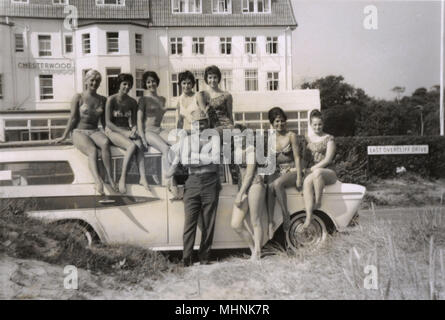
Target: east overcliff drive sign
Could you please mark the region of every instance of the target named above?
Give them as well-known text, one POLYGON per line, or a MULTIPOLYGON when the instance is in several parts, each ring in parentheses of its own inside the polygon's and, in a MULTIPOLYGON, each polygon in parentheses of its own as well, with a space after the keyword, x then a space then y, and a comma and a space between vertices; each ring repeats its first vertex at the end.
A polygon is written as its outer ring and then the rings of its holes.
POLYGON ((392 155, 413 154, 429 154, 429 145, 390 145, 388 146, 368 146, 368 155, 392 155))
POLYGON ((53 74, 57 73, 66 74, 70 74, 74 73, 74 66, 71 62, 57 61, 51 60, 53 61, 35 62, 18 62, 17 66, 20 69, 29 69, 38 70, 39 72, 53 74))

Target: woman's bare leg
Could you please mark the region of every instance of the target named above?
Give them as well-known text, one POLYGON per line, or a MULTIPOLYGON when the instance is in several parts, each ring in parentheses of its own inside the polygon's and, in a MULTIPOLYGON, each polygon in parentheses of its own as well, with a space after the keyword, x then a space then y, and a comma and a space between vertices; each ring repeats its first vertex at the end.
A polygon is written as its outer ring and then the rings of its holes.
POLYGON ((276 197, 281 208, 283 217, 283 228, 285 232, 289 232, 290 222, 290 214, 288 210, 287 203, 287 197, 285 188, 295 186, 296 182, 297 172, 290 172, 283 175, 277 179, 273 182, 273 186, 275 191, 276 197))
POLYGON ((261 216, 263 212, 264 208, 264 202, 266 190, 265 185, 257 183, 256 184, 252 184, 249 190, 248 197, 249 208, 251 223, 253 227, 253 231, 254 239, 253 238, 254 245, 254 249, 252 252, 252 260, 257 260, 261 258, 261 251, 262 243, 263 231, 261 223, 261 216))
POLYGON ((316 209, 320 208, 323 189, 324 189, 325 185, 329 185, 335 183, 337 179, 335 172, 333 170, 322 168, 318 168, 320 169, 316 169, 313 173, 314 176, 313 181, 315 197, 314 205, 314 209, 316 209))
POLYGON ((267 201, 268 221, 268 237, 270 241, 273 237, 275 227, 274 220, 275 198, 276 200, 275 192, 272 183, 271 183, 267 185, 267 201))
POLYGON ((254 242, 250 234, 246 228, 245 227, 243 222, 249 209, 248 207, 248 203, 247 202, 243 202, 241 209, 236 206, 234 206, 232 214, 231 225, 231 226, 240 237, 248 244, 251 251, 252 253, 254 250, 254 242))
POLYGON ((91 172, 96 185, 96 191, 103 196, 104 192, 103 187, 103 182, 98 172, 97 161, 97 153, 98 151, 92 139, 90 139, 87 135, 75 131, 72 136, 74 146, 87 156, 88 156, 88 165, 91 172))
POLYGON ((109 132, 107 135, 113 144, 125 150, 125 153, 123 161, 122 170, 121 176, 119 180, 119 192, 124 194, 126 191, 126 177, 128 166, 132 156, 137 148, 136 144, 128 138, 116 132, 109 132))
POLYGON ((306 213, 306 217, 304 225, 304 228, 308 227, 311 221, 313 213, 314 207, 314 195, 313 197, 314 189, 314 184, 313 182, 314 178, 314 174, 312 173, 306 177, 303 183, 303 196, 305 205, 306 213))
POLYGON ((162 158, 163 172, 167 172, 169 167, 168 157, 169 147, 165 140, 156 133, 150 131, 146 131, 146 137, 147 143, 162 153, 162 158))
POLYGON ((138 148, 137 147, 136 153, 139 171, 140 175, 140 179, 139 184, 140 184, 146 188, 147 190, 151 190, 150 189, 146 176, 145 167, 144 157, 144 153, 142 149, 138 148))
POLYGON ((106 170, 107 177, 111 187, 114 191, 117 191, 117 187, 112 176, 111 171, 111 159, 110 146, 110 142, 106 135, 100 132, 98 132, 91 135, 91 138, 97 146, 101 149, 101 153, 102 161, 106 170))

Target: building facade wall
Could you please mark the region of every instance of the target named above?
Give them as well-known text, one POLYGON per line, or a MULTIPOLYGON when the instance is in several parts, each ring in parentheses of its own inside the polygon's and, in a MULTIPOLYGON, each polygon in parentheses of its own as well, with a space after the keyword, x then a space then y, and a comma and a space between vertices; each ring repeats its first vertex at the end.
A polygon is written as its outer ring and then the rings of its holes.
MULTIPOLYGON (((97 92, 107 97, 110 93, 112 84, 109 79, 117 74, 109 75, 110 69, 115 69, 119 72, 131 73, 136 78, 137 72, 151 70, 157 72, 161 80, 158 93, 167 98, 167 107, 176 108, 178 92, 175 94, 173 81, 181 71, 188 70, 193 71, 199 77, 199 90, 205 89, 203 78, 204 69, 210 65, 216 65, 222 70, 227 78, 223 88, 228 89, 236 96, 244 98, 242 103, 234 99, 234 113, 240 108, 242 114, 259 111, 264 113, 273 101, 260 98, 258 95, 276 97, 281 93, 290 92, 292 88, 292 56, 291 37, 293 28, 286 26, 277 26, 272 24, 268 26, 216 27, 179 26, 171 27, 148 26, 147 20, 83 20, 77 29, 71 30, 65 28, 63 18, 45 19, 41 17, 8 17, 9 25, 0 24, 2 43, 0 50, 0 73, 2 77, 2 97, 0 101, 0 113, 4 114, 0 120, 0 141, 5 141, 6 121, 18 117, 9 111, 23 110, 28 118, 27 128, 32 131, 34 122, 30 119, 40 119, 48 114, 44 112, 66 110, 57 116, 58 124, 61 116, 68 117, 70 102, 74 94, 82 91, 84 73, 90 69, 96 69, 102 74, 102 83, 97 92), (107 49, 107 34, 110 32, 118 33, 118 52, 109 53, 107 49), (50 36, 50 55, 42 55, 39 48, 39 36, 50 36), (256 90, 247 92, 246 71, 256 71, 256 90), (278 91, 268 91, 268 72, 278 76, 278 91), (202 54, 193 52, 193 38, 204 38, 204 50, 202 54), (231 54, 225 54, 221 52, 221 38, 231 38, 231 54), (277 52, 272 54, 266 51, 268 37, 277 39, 277 52), (172 54, 172 38, 181 38, 182 52, 178 54, 172 54), (24 45, 23 52, 15 52, 15 34, 22 34, 24 45), (256 53, 246 52, 246 37, 255 38, 256 53), (52 93, 48 95, 48 89, 43 90, 41 76, 51 79, 52 93), (142 53, 136 53, 135 38, 136 33, 142 35, 142 53), (89 35, 90 52, 85 54, 83 46, 83 37, 85 33, 89 35), (72 52, 66 52, 66 36, 72 37, 72 52)), ((306 111, 320 106, 315 94, 310 105, 296 103, 295 111, 306 111)), ((137 87, 136 83, 129 94, 136 98, 144 92, 137 87)), ((210 3, 203 2, 203 12, 211 15, 210 3)), ((187 16, 197 20, 200 15, 177 15, 182 19, 187 16)), ((171 112, 164 117, 173 123, 171 112)), ((234 2, 233 9, 237 12, 241 10, 234 2)), ((299 99, 296 91, 291 94, 294 99, 299 99)), ((302 94, 302 101, 308 101, 302 94)), ((51 121, 46 125, 51 128, 51 121)))

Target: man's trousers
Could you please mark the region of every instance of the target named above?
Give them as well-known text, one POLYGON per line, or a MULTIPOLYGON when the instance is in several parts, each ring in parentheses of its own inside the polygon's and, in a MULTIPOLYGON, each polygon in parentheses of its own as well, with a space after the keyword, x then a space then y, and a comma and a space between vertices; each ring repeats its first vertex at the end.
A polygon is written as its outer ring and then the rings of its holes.
POLYGON ((197 175, 193 174, 189 176, 185 184, 184 199, 185 216, 183 240, 184 245, 183 256, 183 260, 185 264, 192 264, 192 256, 198 222, 198 218, 201 216, 202 225, 200 225, 202 234, 200 246, 198 254, 201 263, 207 263, 209 258, 210 250, 212 244, 219 197, 219 193, 221 189, 220 179, 218 173, 206 173, 197 175))

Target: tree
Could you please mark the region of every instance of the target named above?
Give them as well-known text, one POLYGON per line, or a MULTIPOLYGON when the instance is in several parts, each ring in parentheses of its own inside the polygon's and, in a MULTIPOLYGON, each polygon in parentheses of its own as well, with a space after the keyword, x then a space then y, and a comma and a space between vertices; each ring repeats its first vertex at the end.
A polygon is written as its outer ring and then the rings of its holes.
POLYGON ((306 82, 300 87, 303 89, 318 89, 320 92, 321 109, 324 113, 325 123, 325 131, 336 136, 350 136, 355 134, 356 130, 356 119, 360 118, 361 108, 365 107, 367 103, 371 100, 362 89, 356 88, 345 82, 343 76, 337 76, 332 75, 318 79, 312 82, 306 82))
POLYGON ((301 89, 318 89, 320 92, 321 110, 324 110, 334 106, 353 104, 364 104, 369 98, 363 90, 354 88, 353 86, 345 82, 343 76, 337 76, 332 75, 318 79, 312 82, 306 82, 302 84, 301 89))
POLYGON ((404 87, 398 86, 396 86, 390 90, 396 93, 396 101, 399 102, 402 95, 405 91, 406 88, 404 87))

